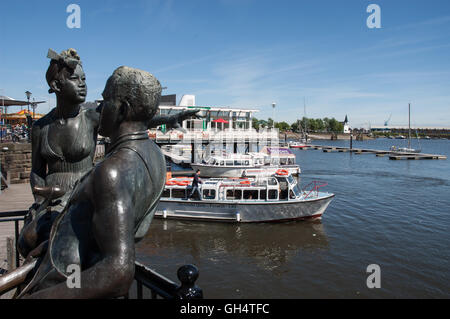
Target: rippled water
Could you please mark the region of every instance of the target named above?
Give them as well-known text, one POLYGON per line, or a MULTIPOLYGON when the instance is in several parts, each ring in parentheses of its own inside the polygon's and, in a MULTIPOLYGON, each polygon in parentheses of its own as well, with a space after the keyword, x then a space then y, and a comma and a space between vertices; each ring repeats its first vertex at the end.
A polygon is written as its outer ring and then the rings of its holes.
MULTIPOLYGON (((450 160, 390 160, 386 157, 377 157, 373 154, 325 153, 319 150, 300 151, 296 150, 297 160, 302 170, 302 185, 316 179, 328 181, 327 190, 337 194, 320 222, 296 222, 277 224, 224 224, 220 223, 154 220, 147 236, 137 247, 137 258, 166 276, 175 280, 177 267, 189 263, 197 265, 200 270, 198 285, 202 287, 206 298, 449 298, 450 292, 450 160), (366 269, 369 264, 378 264, 381 268, 381 289, 369 289, 366 284, 367 276, 366 269)), ((447 155, 450 159, 450 140, 425 140, 420 142, 423 152, 447 155)), ((391 145, 405 146, 405 140, 378 139, 373 141, 353 142, 353 146, 387 150, 391 145)), ((313 141, 317 144, 348 146, 350 141, 313 141)))

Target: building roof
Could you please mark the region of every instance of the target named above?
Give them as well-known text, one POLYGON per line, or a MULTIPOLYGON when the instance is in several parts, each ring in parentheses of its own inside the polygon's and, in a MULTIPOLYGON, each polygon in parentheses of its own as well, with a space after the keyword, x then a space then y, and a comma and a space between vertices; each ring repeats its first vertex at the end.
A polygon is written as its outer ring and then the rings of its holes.
POLYGON ((223 111, 228 112, 226 111, 237 112, 258 112, 260 111, 256 109, 240 108, 229 107, 203 106, 183 106, 163 105, 159 105, 159 108, 164 109, 177 109, 181 110, 190 109, 205 109, 211 111, 223 111))
POLYGON ((37 101, 39 102, 33 101, 29 101, 31 102, 26 101, 16 100, 10 97, 6 96, 0 96, 0 106, 24 106, 30 104, 30 105, 37 104, 45 103, 47 101, 37 101))

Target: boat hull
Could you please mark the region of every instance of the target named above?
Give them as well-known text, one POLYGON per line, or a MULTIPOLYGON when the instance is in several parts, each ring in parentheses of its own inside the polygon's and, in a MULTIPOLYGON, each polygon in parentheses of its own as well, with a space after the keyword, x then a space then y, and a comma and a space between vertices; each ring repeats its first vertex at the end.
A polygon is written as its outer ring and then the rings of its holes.
POLYGON ((155 214, 155 218, 165 218, 203 220, 227 222, 240 222, 245 223, 268 222, 280 222, 294 220, 316 220, 321 218, 334 196, 333 194, 323 193, 319 193, 320 195, 311 199, 301 200, 265 202, 237 202, 211 201, 185 200, 161 199, 155 214))

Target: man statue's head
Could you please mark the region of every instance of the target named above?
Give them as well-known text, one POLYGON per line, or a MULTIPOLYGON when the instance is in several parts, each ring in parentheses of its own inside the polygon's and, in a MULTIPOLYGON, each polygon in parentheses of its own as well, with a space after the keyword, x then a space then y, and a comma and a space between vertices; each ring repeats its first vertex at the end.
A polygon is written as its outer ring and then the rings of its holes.
POLYGON ((147 125, 157 112, 162 90, 160 83, 153 75, 145 71, 124 66, 121 66, 114 71, 107 81, 105 88, 102 94, 104 98, 100 120, 99 133, 101 135, 110 137, 114 130, 118 128, 122 122, 141 122, 147 125))

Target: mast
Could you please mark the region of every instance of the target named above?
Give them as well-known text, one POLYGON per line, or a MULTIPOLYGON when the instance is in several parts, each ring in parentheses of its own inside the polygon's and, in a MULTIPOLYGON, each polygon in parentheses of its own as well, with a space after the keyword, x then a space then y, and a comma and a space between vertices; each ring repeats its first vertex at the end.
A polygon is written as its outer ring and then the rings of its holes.
POLYGON ((304 136, 306 139, 306 143, 307 141, 307 129, 308 123, 307 123, 308 121, 306 117, 306 99, 304 96, 304 113, 305 121, 304 136))
POLYGON ((408 133, 408 148, 411 149, 411 139, 410 124, 410 102, 408 106, 409 114, 409 118, 408 133))

